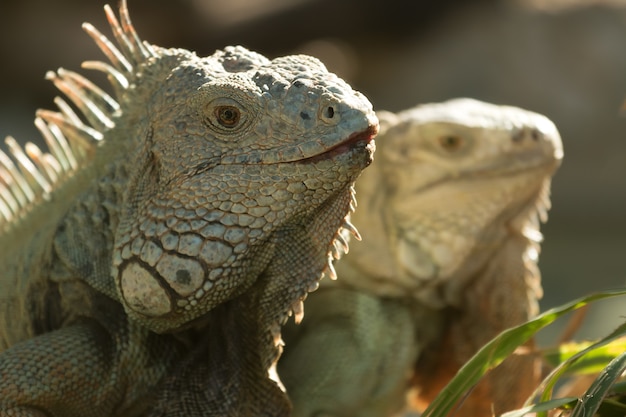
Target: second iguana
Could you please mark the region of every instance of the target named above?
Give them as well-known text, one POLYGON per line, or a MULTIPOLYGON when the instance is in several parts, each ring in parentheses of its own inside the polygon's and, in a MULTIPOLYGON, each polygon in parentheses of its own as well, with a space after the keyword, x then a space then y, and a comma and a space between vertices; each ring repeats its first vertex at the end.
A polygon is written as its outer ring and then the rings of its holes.
MULTIPOLYGON (((541 236, 539 224, 547 219, 551 179, 564 156, 560 136, 554 124, 543 115, 510 106, 500 106, 469 99, 459 99, 424 105, 395 114, 379 111, 382 126, 376 160, 358 181, 359 207, 352 219, 364 239, 352 245, 348 254, 336 263, 337 282, 325 282, 307 301, 307 313, 300 326, 290 326, 285 334, 286 349, 277 369, 294 404, 294 417, 353 416, 366 417, 389 416, 402 409, 409 389, 418 408, 428 404, 465 361, 500 331, 525 321, 538 312, 537 301, 542 293, 537 261, 541 236)), ((530 355, 516 355, 506 361, 474 389, 454 415, 487 417, 521 405, 535 387, 539 363, 530 355)))
POLYGON ((184 416, 289 416, 289 402, 268 374, 279 353, 280 327, 290 313, 301 315, 303 297, 315 287, 328 263, 330 250, 341 228, 354 229, 345 219, 354 203, 353 182, 371 161, 378 122, 369 101, 311 57, 301 55, 270 59, 241 47, 228 47, 204 59, 187 50, 162 48, 140 40, 130 21, 125 2, 121 1, 119 21, 108 5, 105 9, 114 35, 115 45, 89 24, 83 26, 111 62, 86 62, 85 67, 106 72, 115 93, 115 99, 78 74, 62 69, 47 75, 78 109, 80 116, 62 99, 57 98, 58 112, 40 111, 36 122, 51 150, 45 154, 32 144, 22 149, 9 137, 10 156, 0 153, 0 416, 81 416, 85 417, 151 415, 184 416))

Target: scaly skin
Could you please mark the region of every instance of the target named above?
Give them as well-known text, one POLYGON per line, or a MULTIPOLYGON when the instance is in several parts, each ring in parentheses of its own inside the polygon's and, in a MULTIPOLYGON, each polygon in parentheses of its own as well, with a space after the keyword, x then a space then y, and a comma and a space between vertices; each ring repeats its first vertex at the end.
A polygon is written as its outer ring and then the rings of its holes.
POLYGON ((305 294, 315 287, 328 263, 335 238, 343 227, 352 228, 345 220, 353 204, 353 181, 371 161, 378 122, 368 100, 326 69, 318 60, 307 56, 289 56, 271 60, 241 47, 228 47, 204 59, 183 49, 165 49, 140 41, 131 25, 124 0, 120 7, 121 24, 107 5, 106 9, 118 47, 114 46, 90 25, 84 26, 113 64, 87 62, 85 66, 107 72, 117 96, 114 100, 78 74, 63 70, 48 75, 85 116, 88 126, 62 101, 57 101, 61 112, 40 111, 36 123, 48 141, 52 154, 43 154, 31 145, 25 147, 30 159, 8 138, 16 168, 7 155, 0 155, 0 260, 4 274, 0 281, 0 416, 114 416, 129 415, 204 416, 289 416, 289 401, 268 375, 279 354, 280 326, 291 312, 300 315, 305 294))
MULTIPOLYGON (((284 329, 285 351, 277 367, 294 405, 294 416, 388 416, 403 409, 405 394, 411 389, 412 404, 423 409, 468 358, 500 331, 525 321, 537 313, 541 292, 540 275, 536 264, 540 241, 539 222, 547 220, 550 180, 563 156, 560 137, 553 123, 541 115, 513 107, 499 106, 468 99, 458 99, 443 103, 424 105, 396 114, 380 112, 381 130, 376 161, 357 182, 360 206, 352 218, 364 240, 351 246, 349 254, 336 263, 337 282, 326 282, 307 300, 307 313, 301 325, 284 329)), ((537 363, 533 356, 518 356, 506 361, 472 391, 454 415, 462 416, 489 416, 520 405, 535 386, 537 363)))

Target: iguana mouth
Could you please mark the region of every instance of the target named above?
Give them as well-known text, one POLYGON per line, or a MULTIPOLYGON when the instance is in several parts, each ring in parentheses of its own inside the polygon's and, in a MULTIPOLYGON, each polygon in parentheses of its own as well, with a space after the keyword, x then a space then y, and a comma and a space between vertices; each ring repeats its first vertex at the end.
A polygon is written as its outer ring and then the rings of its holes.
POLYGON ((378 132, 379 127, 376 123, 375 125, 371 125, 364 131, 354 133, 347 138, 325 151, 319 154, 300 160, 301 163, 315 163, 322 160, 331 159, 337 156, 350 151, 358 147, 370 148, 371 153, 375 150, 374 138, 378 132))
POLYGON ((370 125, 362 131, 353 133, 346 138, 336 143, 329 146, 324 144, 319 141, 311 141, 304 144, 304 148, 292 145, 276 150, 269 150, 251 151, 246 154, 229 154, 221 157, 220 161, 212 161, 194 169, 194 175, 210 169, 218 165, 224 166, 229 165, 269 165, 291 163, 315 163, 325 160, 331 159, 354 150, 355 148, 367 149, 371 156, 375 150, 375 145, 373 139, 378 132, 380 126, 376 123, 370 125))
POLYGON ((411 194, 423 193, 427 190, 432 189, 447 183, 460 182, 466 183, 491 179, 513 178, 517 176, 521 177, 525 176, 530 177, 534 176, 536 172, 543 171, 547 173, 556 171, 562 161, 557 158, 547 160, 539 155, 530 155, 527 159, 519 158, 527 164, 525 165, 520 163, 516 165, 514 164, 496 163, 484 166, 479 169, 472 169, 460 170, 448 175, 436 179, 431 182, 420 185, 410 190, 411 194), (531 157, 535 157, 535 161, 530 161, 531 157))

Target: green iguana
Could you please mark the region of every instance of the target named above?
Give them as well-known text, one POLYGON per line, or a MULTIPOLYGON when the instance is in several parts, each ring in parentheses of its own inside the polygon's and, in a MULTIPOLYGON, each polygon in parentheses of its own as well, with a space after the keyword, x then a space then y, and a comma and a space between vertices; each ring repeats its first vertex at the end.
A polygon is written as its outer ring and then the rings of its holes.
POLYGON ((280 352, 280 326, 292 312, 300 317, 305 294, 316 287, 323 271, 334 272, 329 264, 332 244, 345 245, 339 230, 353 230, 346 217, 354 203, 353 181, 371 162, 378 122, 369 101, 311 57, 299 55, 270 59, 241 47, 228 47, 204 59, 184 49, 166 49, 140 41, 130 21, 125 0, 120 1, 119 20, 108 5, 105 9, 117 46, 88 23, 84 28, 111 62, 85 62, 84 67, 106 72, 115 92, 115 99, 77 73, 62 69, 47 75, 83 115, 79 116, 66 101, 57 97, 58 112, 39 110, 36 123, 51 151, 46 154, 30 143, 23 149, 8 137, 9 155, 0 152, 0 359, 0 417, 13 416, 288 416, 290 405, 279 385, 267 376, 280 352))
MULTIPOLYGON (((500 331, 523 322, 538 312, 537 300, 542 294, 537 259, 541 237, 538 224, 548 218, 550 181, 563 156, 561 139, 553 123, 542 115, 512 107, 498 106, 470 99, 455 99, 444 103, 424 105, 396 114, 379 112, 381 124, 376 161, 357 182, 360 204, 352 219, 363 237, 335 266, 339 280, 325 283, 307 301, 307 313, 301 325, 284 329, 285 351, 278 365, 279 374, 294 405, 294 416, 388 416, 402 409, 408 389, 416 390, 421 407, 430 401, 468 358, 500 331)), ((490 416, 521 404, 535 386, 536 360, 530 355, 509 359, 480 384, 454 415, 463 416, 490 416)))

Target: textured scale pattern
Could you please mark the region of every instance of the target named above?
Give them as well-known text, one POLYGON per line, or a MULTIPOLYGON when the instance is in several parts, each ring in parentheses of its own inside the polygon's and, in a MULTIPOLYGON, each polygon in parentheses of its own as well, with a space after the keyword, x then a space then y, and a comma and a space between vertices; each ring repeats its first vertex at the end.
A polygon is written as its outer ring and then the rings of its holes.
MULTIPOLYGON (((338 281, 324 281, 307 302, 307 314, 301 325, 285 328, 285 350, 277 369, 294 403, 294 416, 392 416, 402 409, 407 394, 416 408, 422 409, 438 394, 459 368, 484 344, 504 329, 522 323, 537 313, 542 290, 537 262, 542 237, 538 226, 548 218, 550 182, 564 155, 558 130, 547 117, 515 107, 500 106, 469 99, 459 99, 423 105, 397 113, 378 112, 382 124, 376 160, 356 183, 360 205, 351 218, 364 238, 350 247, 350 253, 335 264, 338 281)), ((531 353, 508 359, 481 382, 454 412, 460 416, 490 416, 520 406, 537 385, 538 361, 531 353)))
POLYGON ((292 315, 301 320, 306 293, 316 289, 324 271, 334 278, 332 260, 347 251, 347 235, 359 235, 346 218, 356 205, 353 182, 371 162, 378 121, 369 101, 311 57, 299 55, 270 59, 239 46, 229 46, 205 58, 183 49, 165 49, 140 40, 131 23, 125 0, 120 1, 119 19, 108 5, 104 9, 114 37, 110 40, 88 23, 82 25, 110 62, 88 61, 82 67, 105 72, 111 84, 112 96, 75 72, 61 69, 46 75, 66 97, 54 99, 59 111, 38 110, 35 122, 47 142, 49 153, 29 143, 22 148, 11 138, 7 139, 9 153, 0 153, 0 307, 0 416, 289 416, 291 404, 277 382, 269 378, 281 350, 281 325, 292 315))

